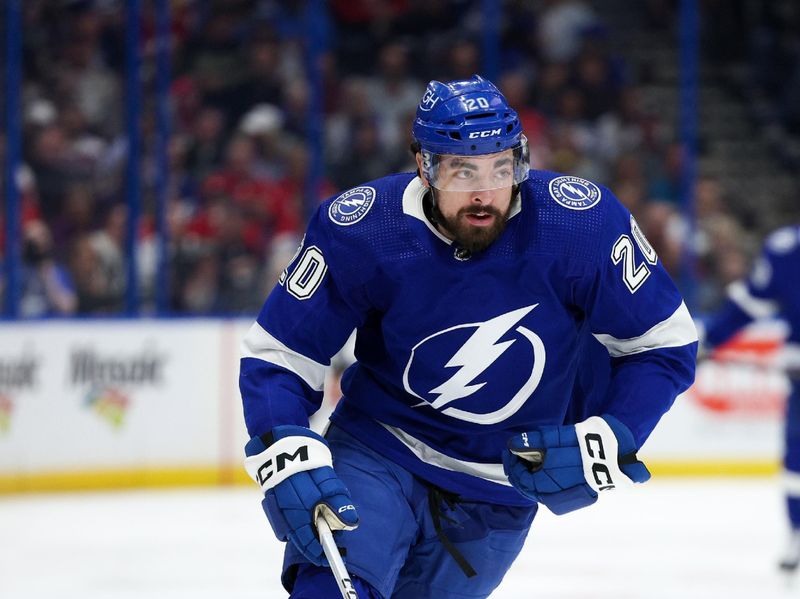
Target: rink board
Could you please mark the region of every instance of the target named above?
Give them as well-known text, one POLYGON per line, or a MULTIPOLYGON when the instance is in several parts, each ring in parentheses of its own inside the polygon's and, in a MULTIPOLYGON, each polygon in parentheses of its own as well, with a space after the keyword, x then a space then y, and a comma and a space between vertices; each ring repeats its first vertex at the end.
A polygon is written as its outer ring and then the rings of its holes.
POLYGON ((237 339, 243 334, 247 324, 220 320, 168 320, 116 321, 47 321, 19 324, 5 324, 0 327, 0 491, 70 488, 85 488, 227 482, 236 477, 233 471, 246 438, 236 387, 237 339))
MULTIPOLYGON (((251 323, 237 320, 195 319, 187 320, 158 320, 46 321, 0 325, 0 492, 87 488, 148 487, 245 482, 240 460, 246 437, 237 385, 239 341, 251 323)), ((764 360, 757 366, 702 364, 696 387, 680 398, 641 452, 656 474, 768 474, 776 472, 780 454, 781 413, 789 383, 764 360)), ((750 331, 742 343, 746 351, 751 351, 754 338, 762 359, 780 336, 770 327, 750 331)))

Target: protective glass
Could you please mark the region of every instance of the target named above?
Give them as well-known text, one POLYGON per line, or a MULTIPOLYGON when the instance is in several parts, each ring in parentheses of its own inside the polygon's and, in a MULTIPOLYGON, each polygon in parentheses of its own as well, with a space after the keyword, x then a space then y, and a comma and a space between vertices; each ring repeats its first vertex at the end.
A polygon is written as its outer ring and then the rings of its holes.
POLYGON ((459 155, 439 154, 422 151, 423 170, 431 186, 441 191, 482 191, 505 188, 522 183, 528 178, 530 163, 527 141, 523 135, 520 142, 517 146, 497 153, 481 155, 459 155))

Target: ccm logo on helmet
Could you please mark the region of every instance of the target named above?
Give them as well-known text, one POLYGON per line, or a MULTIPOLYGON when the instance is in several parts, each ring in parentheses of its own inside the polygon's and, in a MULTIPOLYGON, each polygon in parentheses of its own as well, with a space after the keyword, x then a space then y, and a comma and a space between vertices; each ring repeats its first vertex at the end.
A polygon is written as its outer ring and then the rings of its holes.
POLYGON ((293 462, 296 458, 301 462, 309 460, 308 447, 305 445, 298 448, 296 452, 292 454, 285 452, 278 454, 275 459, 274 469, 273 466, 273 459, 268 459, 258 470, 257 475, 259 484, 263 485, 267 481, 275 474, 285 469, 288 462, 293 462))
POLYGON ((483 138, 497 135, 501 135, 502 129, 498 128, 498 129, 470 132, 468 136, 469 139, 483 138))

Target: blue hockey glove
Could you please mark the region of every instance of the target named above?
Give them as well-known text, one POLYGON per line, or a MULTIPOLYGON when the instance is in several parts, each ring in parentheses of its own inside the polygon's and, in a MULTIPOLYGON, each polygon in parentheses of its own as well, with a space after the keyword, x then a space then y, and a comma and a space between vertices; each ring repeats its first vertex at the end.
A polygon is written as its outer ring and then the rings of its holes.
POLYGON ((651 476, 645 465, 636 458, 636 448, 633 436, 629 429, 613 416, 591 417, 577 425, 559 426, 542 426, 532 431, 511 437, 503 456, 504 470, 513 486, 524 496, 544 504, 555 514, 560 515, 595 503, 599 492, 647 481, 651 476))
POLYGON ((324 518, 332 530, 352 530, 358 526, 358 517, 348 490, 333 470, 331 453, 326 441, 322 437, 305 427, 289 425, 276 426, 269 434, 252 438, 246 445, 245 467, 249 474, 261 487, 265 494, 262 506, 275 533, 279 540, 292 542, 310 562, 322 566, 327 565, 323 550, 317 536, 315 522, 320 515, 324 518))

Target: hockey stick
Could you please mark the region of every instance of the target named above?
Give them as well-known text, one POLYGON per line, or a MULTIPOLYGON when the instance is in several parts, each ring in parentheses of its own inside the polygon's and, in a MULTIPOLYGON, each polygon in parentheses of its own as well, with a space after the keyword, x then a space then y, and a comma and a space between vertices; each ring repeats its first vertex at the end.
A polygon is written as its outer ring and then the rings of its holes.
POLYGON ((546 451, 545 449, 535 448, 523 450, 511 450, 513 454, 528 462, 527 469, 531 472, 536 472, 542 468, 546 451))
POLYGON ((320 515, 316 521, 316 525, 320 540, 325 554, 335 578, 343 599, 358 599, 357 593, 344 564, 332 534, 331 530, 323 516, 320 515))

